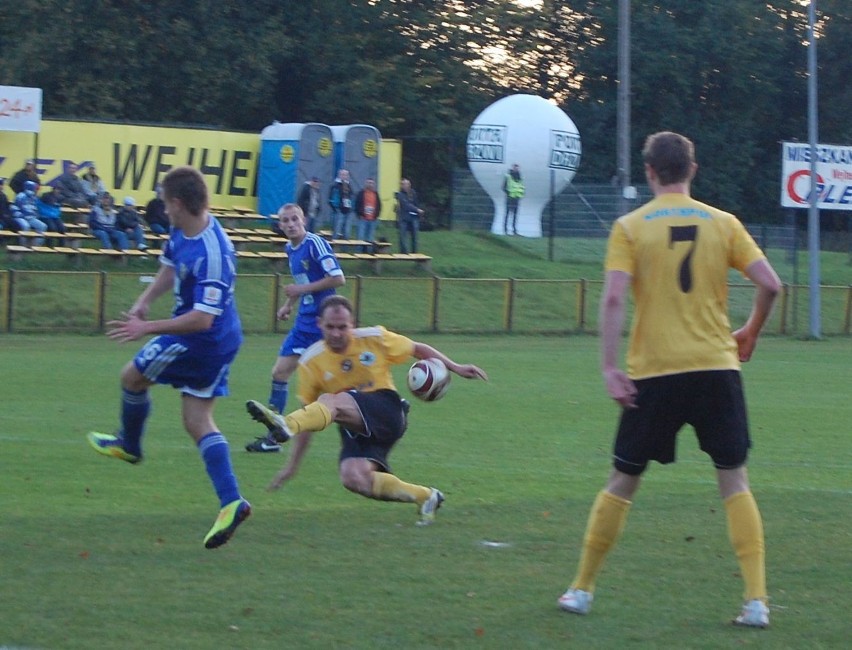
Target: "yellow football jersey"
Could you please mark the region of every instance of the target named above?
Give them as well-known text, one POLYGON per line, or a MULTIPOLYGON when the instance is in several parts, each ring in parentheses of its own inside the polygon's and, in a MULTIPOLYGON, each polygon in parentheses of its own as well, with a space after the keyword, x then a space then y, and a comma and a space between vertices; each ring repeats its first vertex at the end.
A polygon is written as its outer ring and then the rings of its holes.
POLYGON ((298 381, 298 396, 303 405, 313 402, 323 393, 336 393, 352 389, 366 392, 382 389, 396 389, 391 373, 391 366, 404 362, 413 356, 414 343, 411 339, 387 330, 380 326, 353 329, 351 342, 343 354, 334 353, 322 340, 314 344, 302 354, 299 363, 298 381))
POLYGON ((663 194, 616 221, 609 238, 605 265, 606 271, 622 271, 631 275, 635 310, 627 358, 627 372, 634 379, 699 370, 738 369, 737 346, 732 336, 727 309, 729 268, 742 272, 752 263, 765 257, 743 225, 735 216, 681 194, 663 194))

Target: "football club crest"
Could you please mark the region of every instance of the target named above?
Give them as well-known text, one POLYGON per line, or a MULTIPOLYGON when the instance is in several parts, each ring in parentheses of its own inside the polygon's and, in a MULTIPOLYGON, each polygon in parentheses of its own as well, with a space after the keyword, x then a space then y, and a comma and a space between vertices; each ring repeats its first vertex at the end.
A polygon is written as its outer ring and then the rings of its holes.
POLYGON ((344 372, 348 372, 352 370, 353 364, 352 366, 352 361, 348 359, 345 359, 341 364, 341 368, 344 372))
POLYGON ((376 359, 375 355, 372 352, 366 351, 360 354, 359 359, 360 363, 365 366, 370 366, 375 363, 376 359))

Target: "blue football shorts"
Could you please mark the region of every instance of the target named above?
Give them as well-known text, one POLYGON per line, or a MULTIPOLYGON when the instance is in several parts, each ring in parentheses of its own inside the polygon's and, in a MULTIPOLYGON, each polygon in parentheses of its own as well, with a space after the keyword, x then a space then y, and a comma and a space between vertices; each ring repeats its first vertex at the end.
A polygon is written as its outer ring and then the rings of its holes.
POLYGON ((225 354, 219 353, 210 353, 205 345, 190 345, 184 337, 173 335, 160 335, 147 342, 135 356, 134 363, 138 371, 150 381, 160 384, 170 385, 184 393, 202 398, 210 398, 228 395, 228 379, 230 367, 237 353, 237 349, 225 354))
POLYGON ((301 356, 308 347, 322 338, 322 333, 317 329, 316 331, 303 329, 296 326, 289 333, 283 342, 278 355, 283 357, 290 356, 301 356))

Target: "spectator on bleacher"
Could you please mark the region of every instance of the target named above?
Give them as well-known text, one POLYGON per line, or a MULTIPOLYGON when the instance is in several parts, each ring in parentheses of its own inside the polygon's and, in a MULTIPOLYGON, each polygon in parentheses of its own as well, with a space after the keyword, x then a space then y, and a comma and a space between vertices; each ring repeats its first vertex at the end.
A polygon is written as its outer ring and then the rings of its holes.
POLYGON ((95 197, 90 197, 87 193, 83 183, 77 175, 78 167, 75 163, 69 163, 62 174, 57 177, 53 183, 55 189, 60 199, 61 204, 76 208, 82 208, 97 204, 95 197))
POLYGON ((420 218, 425 211, 419 207, 417 193, 412 187, 409 179, 403 177, 400 187, 400 191, 396 193, 398 226, 399 230, 400 252, 405 253, 417 253, 418 234, 420 225, 420 218), (408 232, 410 239, 410 247, 406 245, 405 236, 408 232))
POLYGON ((332 210, 333 239, 351 239, 351 217, 354 205, 355 193, 351 183, 349 171, 345 169, 341 169, 329 192, 329 204, 332 210))
POLYGON ((162 198, 162 189, 159 183, 155 187, 156 196, 147 203, 144 214, 144 218, 152 232, 156 234, 168 234, 170 226, 169 220, 165 210, 165 204, 162 198))
POLYGON ((128 246, 128 240, 124 232, 117 227, 117 215, 114 208, 112 196, 108 193, 103 193, 96 204, 92 207, 89 218, 89 226, 91 233, 99 239, 103 249, 113 247, 119 250, 126 250, 128 246))
POLYGON ((314 176, 308 181, 306 181, 301 189, 297 198, 297 203, 302 210, 306 218, 307 222, 306 231, 313 232, 321 225, 320 221, 321 217, 320 210, 321 203, 320 180, 318 176, 314 176))
POLYGON ((6 178, 0 178, 0 229, 9 231, 18 232, 21 228, 20 224, 13 218, 9 199, 5 192, 6 178))
POLYGON ((15 173, 9 182, 9 185, 14 193, 16 195, 24 191, 24 185, 27 180, 32 181, 41 186, 41 181, 37 173, 34 159, 30 159, 25 162, 25 167, 15 173))
POLYGON ((128 196, 123 199, 123 205, 119 210, 117 214, 117 226, 139 250, 146 250, 148 248, 141 222, 141 218, 136 208, 136 204, 133 197, 128 196))
POLYGON ((66 228, 61 216, 61 207, 57 196, 55 190, 49 188, 42 195, 37 197, 37 206, 39 217, 46 225, 48 232, 54 232, 62 234, 66 233, 66 228))
MULTIPOLYGON (((46 232, 47 226, 39 217, 37 205, 37 193, 38 185, 33 181, 25 181, 23 191, 18 193, 14 201, 11 206, 12 217, 16 220, 21 230, 29 230, 37 232, 40 234, 46 232)), ((33 245, 42 245, 44 242, 44 237, 38 237, 33 240, 33 245)), ((22 237, 21 244, 26 243, 22 237)))
MULTIPOLYGON (((381 211, 381 201, 376 188, 376 184, 374 178, 367 178, 365 182, 365 186, 357 195, 355 201, 355 212, 358 218, 357 238, 361 240, 371 242, 375 241, 375 233, 379 215, 381 211)), ((372 247, 364 246, 362 252, 371 252, 372 247)))
POLYGON ((99 175, 97 174, 95 164, 90 164, 87 169, 86 173, 81 176, 81 181, 87 196, 89 197, 91 203, 94 203, 93 199, 99 196, 103 193, 107 191, 106 187, 99 175))

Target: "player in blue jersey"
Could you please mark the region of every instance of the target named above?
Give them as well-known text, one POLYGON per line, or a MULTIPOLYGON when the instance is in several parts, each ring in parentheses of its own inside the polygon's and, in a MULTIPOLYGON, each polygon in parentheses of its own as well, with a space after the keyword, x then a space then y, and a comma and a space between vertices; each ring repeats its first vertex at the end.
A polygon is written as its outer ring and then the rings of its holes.
MULTIPOLYGON (((335 288, 345 285, 345 277, 328 242, 320 236, 306 230, 306 221, 302 208, 290 202, 280 208, 278 214, 280 229, 288 239, 286 249, 290 269, 294 282, 283 288, 288 297, 277 313, 277 318, 287 320, 298 303, 294 325, 280 348, 279 355, 272 370, 272 380, 269 401, 270 407, 279 414, 284 412, 288 397, 288 380, 298 367, 299 356, 311 345, 323 337, 317 322, 319 306, 323 299, 335 293, 335 288)), ((270 437, 263 436, 247 444, 245 449, 250 452, 278 452, 282 447, 270 437)))
POLYGON ((119 342, 133 341, 149 335, 155 335, 123 369, 121 375, 122 397, 120 413, 120 428, 116 434, 88 433, 88 441, 98 453, 136 464, 142 460, 141 440, 151 406, 148 389, 155 384, 169 384, 181 391, 183 426, 196 443, 220 503, 220 513, 204 540, 205 548, 215 548, 226 543, 251 511, 250 503, 241 497, 231 463, 228 443, 213 420, 215 398, 228 394, 228 371, 242 342, 241 324, 234 300, 236 269, 234 248, 217 220, 208 213, 208 193, 202 174, 191 167, 178 167, 168 173, 161 182, 165 206, 172 228, 160 260, 160 269, 152 283, 121 318, 108 323, 107 336, 119 342), (170 289, 174 291, 175 305, 170 319, 146 320, 150 305, 170 289))

